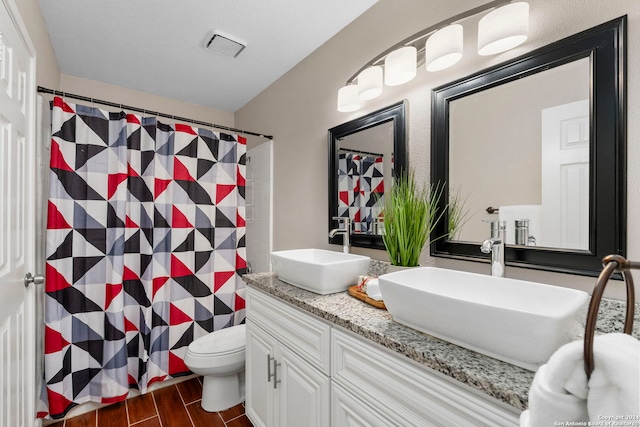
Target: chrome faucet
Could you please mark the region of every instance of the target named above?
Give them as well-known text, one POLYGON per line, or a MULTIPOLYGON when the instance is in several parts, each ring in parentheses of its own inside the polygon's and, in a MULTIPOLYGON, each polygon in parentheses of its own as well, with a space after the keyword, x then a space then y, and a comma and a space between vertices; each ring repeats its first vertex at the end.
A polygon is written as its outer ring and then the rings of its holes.
POLYGON ((481 245, 481 251, 484 253, 491 253, 491 272, 492 276, 505 277, 505 261, 504 256, 506 233, 506 222, 497 220, 491 222, 491 238, 484 240, 481 245))
POLYGON ((351 230, 350 222, 350 218, 346 217, 333 217, 333 219, 339 222, 339 228, 333 229, 329 232, 329 238, 333 238, 337 234, 343 234, 343 253, 350 253, 350 228, 351 230))

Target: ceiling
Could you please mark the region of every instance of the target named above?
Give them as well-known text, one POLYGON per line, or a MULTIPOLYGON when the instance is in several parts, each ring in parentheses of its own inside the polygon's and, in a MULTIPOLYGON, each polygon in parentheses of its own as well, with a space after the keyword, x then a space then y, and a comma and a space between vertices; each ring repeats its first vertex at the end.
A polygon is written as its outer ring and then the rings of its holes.
POLYGON ((378 0, 258 0, 183 0, 105 0, 97 1, 75 0, 39 0, 60 69, 62 73, 232 112, 240 108, 374 4, 378 0), (205 39, 212 34, 215 29, 246 42, 247 46, 235 60, 204 49, 205 39))

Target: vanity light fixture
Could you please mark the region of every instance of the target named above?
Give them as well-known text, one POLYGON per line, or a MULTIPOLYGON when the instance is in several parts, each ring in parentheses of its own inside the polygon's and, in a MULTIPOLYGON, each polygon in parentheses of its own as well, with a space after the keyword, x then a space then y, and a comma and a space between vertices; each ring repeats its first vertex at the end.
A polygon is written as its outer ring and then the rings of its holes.
POLYGON ((373 66, 368 68, 367 68, 360 73, 357 78, 358 96, 360 100, 369 100, 377 97, 383 92, 383 71, 381 66, 373 66))
POLYGON ((478 28, 478 54, 483 56, 497 54, 513 48, 523 43, 528 38, 529 4, 525 2, 516 2, 501 7, 494 10, 485 16, 479 21, 478 28))
POLYGON ((425 46, 425 62, 426 70, 433 72, 445 69, 455 64, 462 58, 463 52, 463 26, 459 24, 452 24, 437 31, 427 39, 425 46))
POLYGON ((385 76, 385 84, 388 86, 394 86, 403 84, 413 79, 417 73, 417 49, 413 46, 406 46, 395 50, 388 54, 384 60, 385 76))
POLYGON ((480 19, 478 26, 478 54, 482 56, 496 54, 514 48, 528 39, 529 4, 522 1, 495 0, 483 5, 466 11, 429 27, 396 44, 375 57, 348 79, 346 85, 338 91, 338 112, 352 112, 360 108, 362 102, 379 96, 383 90, 381 82, 383 73, 385 86, 401 85, 413 79, 417 74, 418 65, 424 63, 427 71, 433 72, 445 69, 460 61, 463 55, 464 31, 462 23, 472 17, 490 11, 480 19))
POLYGON ((358 85, 354 84, 343 86, 338 92, 338 97, 337 108, 339 112, 352 112, 357 110, 362 106, 358 97, 358 85))

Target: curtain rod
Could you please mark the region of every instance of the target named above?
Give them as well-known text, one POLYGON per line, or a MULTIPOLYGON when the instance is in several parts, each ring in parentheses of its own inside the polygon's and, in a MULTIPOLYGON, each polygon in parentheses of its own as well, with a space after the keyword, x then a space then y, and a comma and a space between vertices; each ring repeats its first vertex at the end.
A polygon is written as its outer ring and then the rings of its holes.
POLYGON ((384 157, 384 154, 380 153, 371 152, 359 150, 352 149, 345 147, 341 147, 340 146, 339 151, 344 151, 351 152, 359 154, 371 155, 380 157, 384 157))
POLYGON ((149 110, 111 102, 70 93, 46 88, 39 86, 37 88, 37 92, 51 94, 84 101, 118 108, 126 110, 139 112, 156 116, 189 123, 239 133, 260 137, 268 139, 273 139, 273 135, 262 134, 226 126, 216 124, 209 122, 200 121, 187 118, 149 110))

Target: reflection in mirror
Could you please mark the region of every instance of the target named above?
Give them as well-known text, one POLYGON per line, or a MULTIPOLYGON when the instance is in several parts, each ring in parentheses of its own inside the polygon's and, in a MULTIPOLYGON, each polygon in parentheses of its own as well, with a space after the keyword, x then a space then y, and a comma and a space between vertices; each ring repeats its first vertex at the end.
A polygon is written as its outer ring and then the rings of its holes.
POLYGON ((352 233, 375 234, 380 234, 379 219, 382 209, 385 186, 390 185, 393 174, 393 123, 387 122, 374 127, 351 134, 339 139, 338 150, 338 193, 337 197, 338 209, 337 216, 351 219, 352 233))
MULTIPOLYGON (((405 102, 403 101, 340 125, 329 130, 330 159, 329 164, 329 231, 338 228, 337 217, 350 219, 350 244, 354 246, 383 249, 381 215, 384 194, 389 191, 394 175, 408 165, 405 135, 405 102)), ((343 234, 337 234, 329 237, 329 243, 342 244, 343 234)))
MULTIPOLYGON (((508 220, 505 254, 507 265, 595 276, 601 271, 603 257, 612 254, 624 255, 626 243, 626 129, 625 95, 626 47, 626 17, 621 17, 551 44, 520 57, 435 89, 432 94, 431 181, 444 183, 444 197, 439 207, 446 210, 446 202, 458 193, 471 215, 458 234, 447 239, 431 241, 431 256, 489 262, 488 256, 480 252, 480 242, 491 236, 490 221, 508 220)), ((448 211, 431 236, 446 235, 449 220, 448 211)))
POLYGON ((470 217, 454 239, 470 242, 481 242, 490 235, 490 222, 498 219, 507 223, 506 243, 523 245, 587 250, 589 245, 589 129, 590 63, 588 57, 578 60, 451 101, 449 105, 449 186, 466 198, 465 208, 469 209, 470 217))

